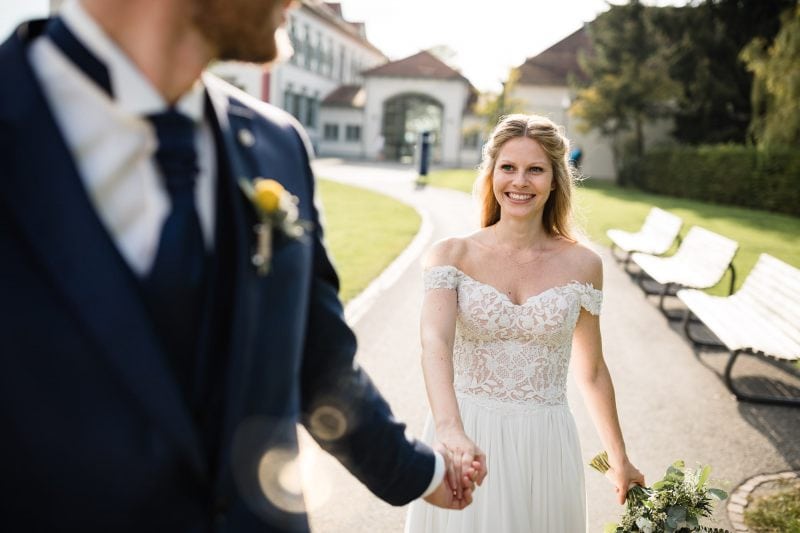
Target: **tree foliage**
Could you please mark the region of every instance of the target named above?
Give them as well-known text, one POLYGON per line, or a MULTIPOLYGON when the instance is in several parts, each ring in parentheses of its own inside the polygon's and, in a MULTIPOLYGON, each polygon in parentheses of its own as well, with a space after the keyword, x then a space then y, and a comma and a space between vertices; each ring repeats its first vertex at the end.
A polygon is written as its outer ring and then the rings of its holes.
POLYGON ((644 132, 644 123, 649 120, 668 115, 670 111, 669 103, 676 95, 679 88, 669 76, 667 66, 662 53, 663 48, 654 24, 653 8, 645 6, 637 0, 633 0, 625 5, 611 5, 609 10, 600 15, 588 27, 592 45, 591 53, 582 58, 582 66, 591 81, 587 87, 579 88, 570 113, 583 120, 585 129, 595 129, 615 139, 615 158, 618 165, 621 158, 619 143, 623 134, 629 133, 633 139, 633 151, 638 157, 643 154, 645 145, 644 132))
MULTIPOLYGON (((583 67, 591 82, 578 90, 572 113, 583 120, 588 129, 596 129, 614 139, 616 160, 620 164, 620 142, 626 135, 634 138, 632 153, 640 157, 644 149, 643 121, 670 116, 674 121, 673 137, 681 143, 700 144, 747 141, 748 124, 753 116, 751 100, 753 77, 740 57, 741 50, 752 40, 750 71, 766 67, 767 56, 780 24, 780 12, 788 8, 796 8, 798 0, 706 0, 679 7, 646 7, 638 0, 631 0, 625 5, 613 5, 588 26, 593 50, 584 58, 583 67)), ((784 103, 793 98, 795 118, 798 95, 785 87, 780 105, 774 101, 776 97, 763 84, 756 87, 758 111, 755 117, 766 117, 765 108, 771 105, 788 113, 793 107, 784 103)), ((775 85, 780 73, 796 72, 797 56, 791 55, 792 39, 787 34, 780 49, 774 49, 775 74, 770 84, 775 85)), ((764 131, 760 121, 751 131, 758 134, 764 131)), ((794 40, 798 33, 795 25, 794 40)))
POLYGON ((783 10, 796 4, 796 0, 706 0, 696 5, 653 10, 654 22, 664 47, 663 56, 668 65, 669 75, 681 88, 675 103, 673 136, 680 142, 691 144, 729 142, 745 142, 752 114, 751 99, 752 76, 747 70, 739 55, 743 47, 754 38, 761 38, 766 43, 770 43, 779 29, 779 16, 783 10))
POLYGON ((500 93, 495 94, 487 93, 482 95, 476 107, 476 114, 483 118, 485 126, 484 136, 488 138, 488 135, 498 123, 501 117, 510 114, 523 112, 524 108, 524 104, 521 100, 511 97, 520 75, 518 69, 512 69, 509 74, 507 81, 503 83, 503 87, 500 93))
POLYGON ((800 145, 800 4, 783 13, 781 28, 770 47, 764 37, 756 37, 742 50, 741 57, 754 77, 752 93, 753 115, 749 130, 758 144, 767 147, 778 145, 795 146, 800 145))

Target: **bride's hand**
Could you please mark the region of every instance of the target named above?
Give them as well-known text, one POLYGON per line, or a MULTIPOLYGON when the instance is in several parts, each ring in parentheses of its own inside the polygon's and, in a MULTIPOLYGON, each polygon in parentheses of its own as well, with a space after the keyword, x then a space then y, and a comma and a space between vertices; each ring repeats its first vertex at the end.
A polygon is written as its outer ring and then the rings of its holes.
POLYGON ((614 484, 617 495, 618 504, 622 505, 625 503, 627 492, 632 485, 636 485, 645 486, 645 480, 643 475, 626 457, 619 463, 611 462, 611 467, 606 474, 607 478, 614 484))
POLYGON ((466 436, 462 430, 453 430, 438 431, 438 441, 445 447, 451 458, 451 465, 447 473, 450 485, 456 490, 456 499, 461 499, 464 489, 473 488, 476 482, 479 486, 487 474, 485 453, 466 436))

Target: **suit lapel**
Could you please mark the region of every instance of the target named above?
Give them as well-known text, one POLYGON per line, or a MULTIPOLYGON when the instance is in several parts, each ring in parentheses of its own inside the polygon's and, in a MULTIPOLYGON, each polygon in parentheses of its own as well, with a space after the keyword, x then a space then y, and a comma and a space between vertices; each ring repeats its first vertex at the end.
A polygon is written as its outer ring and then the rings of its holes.
MULTIPOLYGON (((138 281, 127 265, 98 217, 85 190, 74 161, 66 145, 27 59, 24 25, 5 47, 4 69, 12 74, 14 88, 6 87, 5 91, 14 106, 0 111, 0 121, 13 135, 3 161, 11 162, 12 173, 4 179, 4 208, 11 212, 22 234, 84 331, 161 429, 170 436, 200 474, 205 469, 198 438, 185 403, 170 372, 140 295, 138 281)), ((33 27, 41 31, 40 22, 33 27)))
MULTIPOLYGON (((207 76, 205 78, 211 120, 220 167, 227 165, 228 172, 220 172, 219 179, 227 178, 228 195, 232 214, 235 263, 235 275, 233 305, 230 315, 232 321, 230 326, 229 361, 225 386, 227 391, 222 428, 222 438, 220 469, 224 470, 228 465, 231 437, 244 410, 247 385, 245 381, 249 373, 258 314, 259 280, 251 263, 252 229, 254 221, 238 184, 239 179, 252 179, 257 173, 249 158, 244 157, 238 141, 235 137, 231 120, 238 120, 235 116, 231 116, 228 95, 219 90, 214 79, 207 76)), ((224 481, 224 476, 218 476, 219 481, 224 481)))

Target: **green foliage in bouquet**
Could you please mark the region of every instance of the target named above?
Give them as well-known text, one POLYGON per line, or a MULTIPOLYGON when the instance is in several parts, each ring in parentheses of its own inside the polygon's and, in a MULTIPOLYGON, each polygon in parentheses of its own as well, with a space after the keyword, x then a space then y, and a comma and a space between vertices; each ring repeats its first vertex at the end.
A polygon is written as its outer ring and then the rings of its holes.
MULTIPOLYGON (((700 519, 711 516, 714 500, 724 500, 728 495, 724 490, 706 486, 711 470, 710 466, 703 466, 697 470, 687 469, 683 461, 677 461, 667 469, 665 477, 650 487, 632 486, 626 497, 626 510, 619 523, 607 525, 603 533, 627 533, 631 532, 652 533, 688 533, 693 532, 716 533, 728 533, 724 530, 700 525, 700 519)), ((610 469, 607 453, 603 451, 593 459, 589 466, 604 474, 610 469)))

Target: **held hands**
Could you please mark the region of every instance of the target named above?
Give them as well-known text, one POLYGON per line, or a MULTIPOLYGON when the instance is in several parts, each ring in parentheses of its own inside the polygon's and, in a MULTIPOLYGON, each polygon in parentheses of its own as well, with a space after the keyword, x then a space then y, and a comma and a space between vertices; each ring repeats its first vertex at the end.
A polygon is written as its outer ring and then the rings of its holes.
POLYGON ((454 431, 450 432, 440 432, 441 439, 435 448, 445 457, 445 476, 439 487, 425 499, 431 504, 452 509, 462 509, 470 504, 475 485, 481 485, 487 474, 486 461, 486 455, 461 431, 454 431))
POLYGON ((614 461, 610 461, 611 468, 605 474, 608 479, 614 484, 617 495, 618 504, 622 505, 625 503, 627 492, 632 485, 636 485, 645 486, 645 480, 643 474, 634 466, 629 461, 626 456, 621 462, 614 461))

